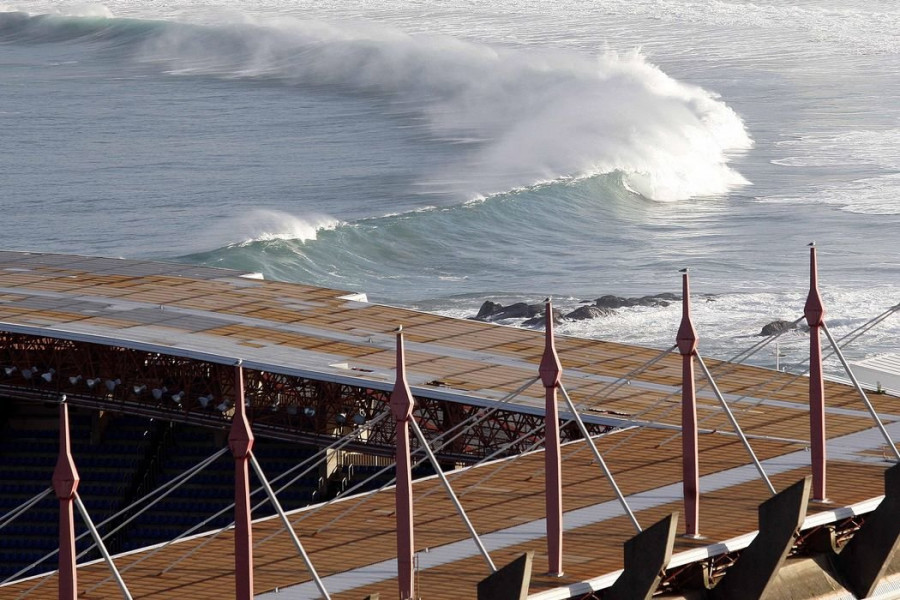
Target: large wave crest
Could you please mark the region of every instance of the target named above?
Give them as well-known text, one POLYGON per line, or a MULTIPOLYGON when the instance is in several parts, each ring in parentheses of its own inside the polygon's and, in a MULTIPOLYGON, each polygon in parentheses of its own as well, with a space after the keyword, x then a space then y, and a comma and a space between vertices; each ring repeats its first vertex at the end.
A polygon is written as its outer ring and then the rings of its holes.
POLYGON ((284 17, 263 19, 239 18, 209 26, 97 18, 81 20, 71 17, 5 19, 7 34, 11 26, 44 39, 60 39, 49 32, 64 33, 63 37, 114 38, 118 50, 172 73, 232 78, 272 80, 295 86, 370 98, 401 124, 418 128, 437 141, 459 147, 441 172, 428 174, 430 190, 473 198, 543 182, 618 172, 626 188, 657 201, 723 193, 748 182, 728 164, 730 154, 753 145, 740 117, 713 92, 672 79, 637 50, 623 54, 606 50, 594 55, 558 50, 501 48, 440 35, 411 35, 384 25, 368 23, 329 23, 284 17), (89 35, 92 27, 103 36, 89 35))
POLYGON ((213 27, 169 27, 143 44, 141 58, 161 63, 173 73, 273 79, 292 85, 329 87, 342 93, 373 95, 395 116, 411 120, 438 140, 471 146, 460 164, 451 164, 434 178, 462 194, 489 194, 543 181, 621 171, 626 186, 648 198, 665 201, 721 193, 748 182, 727 164, 729 152, 749 148, 752 143, 740 117, 713 93, 672 79, 637 51, 624 54, 608 51, 592 56, 563 51, 503 49, 438 35, 410 35, 382 25, 311 22, 284 18, 213 27))

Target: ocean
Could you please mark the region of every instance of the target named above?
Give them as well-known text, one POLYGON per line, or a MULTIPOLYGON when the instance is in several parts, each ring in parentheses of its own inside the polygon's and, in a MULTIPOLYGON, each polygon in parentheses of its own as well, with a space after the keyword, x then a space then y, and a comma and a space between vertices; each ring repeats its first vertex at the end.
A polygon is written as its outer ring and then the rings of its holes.
MULTIPOLYGON (((817 242, 822 293, 831 330, 841 338, 900 301, 900 5, 890 0, 758 0, 452 1, 116 0, 100 4, 23 1, 0 3, 0 201, 3 249, 170 260, 256 271, 273 278, 366 293, 370 300, 463 317, 474 316, 482 302, 538 302, 550 296, 565 312, 603 295, 638 296, 681 291, 680 268, 690 267, 700 353, 727 360, 753 345, 766 322, 800 318, 808 288, 808 242, 817 242)), ((681 307, 625 307, 609 317, 562 323, 558 332, 663 348, 673 345, 681 307)), ((747 360, 754 364, 803 371, 808 344, 802 333, 790 333, 747 360)), ((851 360, 900 350, 900 316, 895 315, 844 349, 851 360)), ((833 357, 827 370, 841 372, 833 357)))

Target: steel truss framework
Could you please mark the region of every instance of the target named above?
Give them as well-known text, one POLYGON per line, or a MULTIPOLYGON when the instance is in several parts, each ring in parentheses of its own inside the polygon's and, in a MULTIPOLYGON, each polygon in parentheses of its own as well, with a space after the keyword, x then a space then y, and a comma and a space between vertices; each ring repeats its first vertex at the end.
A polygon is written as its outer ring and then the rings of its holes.
MULTIPOLYGON (((70 404, 222 429, 229 427, 234 409, 234 366, 115 346, 65 340, 52 337, 0 332, 0 395, 34 401, 56 401, 65 393, 70 404)), ((245 392, 248 414, 257 435, 312 444, 324 447, 387 410, 391 392, 245 368, 245 392)), ((416 395, 414 416, 442 462, 473 463, 490 454, 511 455, 526 451, 543 437, 543 416, 497 408, 493 409, 416 395), (435 439, 452 429, 449 435, 435 439)), ((381 419, 347 449, 375 455, 393 456, 394 419, 381 419)), ((562 427, 562 442, 582 438, 576 427, 562 427)), ((605 433, 610 427, 588 423, 590 435, 605 433)))

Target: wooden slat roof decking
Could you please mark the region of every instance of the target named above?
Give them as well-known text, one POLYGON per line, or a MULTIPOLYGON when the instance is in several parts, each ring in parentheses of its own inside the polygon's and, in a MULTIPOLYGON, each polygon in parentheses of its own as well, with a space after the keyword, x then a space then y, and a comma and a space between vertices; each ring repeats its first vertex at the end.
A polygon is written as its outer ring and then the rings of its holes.
MULTIPOLYGON (((293 520, 312 514, 294 527, 322 577, 337 576, 347 570, 390 560, 394 554, 392 491, 343 500, 314 512, 305 509, 292 514, 293 520)), ((229 596, 231 586, 233 540, 229 531, 206 543, 207 536, 177 543, 159 552, 145 551, 117 558, 117 564, 135 597, 161 598, 229 596), (181 561, 198 544, 204 544, 201 551, 181 561), (138 567, 128 566, 149 555, 138 567)), ((484 465, 452 474, 452 482, 477 530, 486 540, 490 534, 539 520, 543 517, 543 454, 537 451, 512 461, 484 465), (490 471, 498 472, 485 484, 477 484, 490 471)), ((664 431, 642 428, 626 445, 610 451, 620 434, 599 438, 599 445, 624 493, 633 499, 647 493, 655 505, 635 512, 644 527, 681 508, 676 492, 680 478, 680 450, 675 443, 661 452, 657 447, 666 435, 664 431)), ((531 593, 579 582, 622 567, 622 544, 635 533, 630 522, 620 514, 565 531, 565 578, 545 578, 546 562, 542 537, 508 544, 491 552, 496 563, 505 564, 527 549, 536 551, 531 593)), ((769 497, 766 488, 754 474, 746 481, 736 477, 733 484, 701 495, 701 530, 707 541, 676 540, 676 552, 756 530, 757 505, 769 497)), ((309 578, 288 537, 283 533, 263 542, 280 528, 279 520, 270 518, 254 524, 256 593, 308 582, 309 578)), ((443 545, 467 539, 467 535, 452 506, 434 478, 415 482, 416 547, 438 549, 443 545)), ((579 441, 564 447, 564 505, 569 521, 571 515, 615 502, 610 486, 579 441)), ((474 586, 488 573, 480 555, 469 556, 421 571, 419 580, 424 597, 442 599, 474 597, 474 586)), ((882 494, 884 465, 834 461, 830 464, 832 505, 810 504, 811 513, 849 504, 882 494)), ((738 442, 715 435, 701 436, 701 474, 705 477, 742 467, 746 457, 738 442)), ((397 582, 388 574, 377 583, 332 594, 334 598, 358 598, 375 591, 393 597, 397 582)), ((79 568, 79 586, 84 590, 109 576, 106 566, 101 563, 79 568)), ((777 489, 783 489, 809 473, 801 466, 770 475, 777 489)), ((793 449, 789 445, 767 442, 754 444, 756 451, 764 462, 793 449)), ((56 593, 53 575, 28 598, 54 598, 56 593)), ((118 594, 111 580, 84 598, 110 598, 118 594)), ((36 584, 34 580, 2 588, 13 597, 36 584)))
MULTIPOLYGON (((165 352, 190 358, 195 353, 248 360, 266 370, 336 377, 384 390, 393 386, 394 328, 404 325, 409 377, 415 395, 489 406, 536 377, 544 341, 542 332, 449 318, 347 299, 347 292, 241 278, 234 271, 139 261, 0 252, 0 330, 134 347, 152 345, 165 352)), ((644 526, 681 507, 673 490, 680 480, 680 356, 674 352, 643 372, 634 372, 660 354, 661 350, 558 336, 556 343, 563 367, 562 383, 585 414, 630 426, 632 419, 645 425, 599 438, 598 444, 624 493, 641 505, 636 515, 644 526)), ((802 459, 808 434, 807 378, 706 359, 760 459, 782 470, 771 477, 780 490, 810 471, 794 463, 802 459)), ((749 460, 717 402, 698 374, 701 475, 722 486, 701 495, 701 530, 712 542, 755 530, 757 505, 769 496, 764 485, 746 472, 749 460)), ((341 516, 357 499, 331 503, 296 527, 321 574, 335 579, 393 557, 393 493, 370 493, 360 506, 341 516), (327 531, 315 532, 341 515, 327 531)), ((539 452, 453 474, 453 482, 477 529, 483 535, 530 525, 543 517, 543 455, 539 452)), ((838 453, 829 462, 829 496, 840 506, 880 495, 885 462, 879 460, 877 435, 862 450, 846 445, 874 425, 851 387, 828 381, 826 393, 829 451, 838 453)), ((225 533, 162 577, 157 575, 202 538, 177 543, 124 574, 136 598, 219 598, 231 594, 232 539, 225 533)), ((586 580, 621 567, 622 543, 635 533, 626 517, 611 515, 566 531, 565 579, 548 579, 542 537, 516 542, 518 532, 493 553, 498 566, 525 550, 536 550, 532 592, 586 580)), ((611 489, 582 443, 573 443, 564 448, 564 507, 569 521, 616 504, 611 489)), ((417 546, 431 548, 466 539, 466 533, 436 480, 416 481, 417 546)), ((256 551, 257 593, 302 583, 309 579, 287 536, 282 535, 259 545, 256 551)), ((487 573, 479 556, 465 556, 426 569, 419 575, 424 598, 464 598, 487 573)), ((538 381, 505 406, 534 414, 543 413, 544 389, 538 381)), ((358 598, 377 591, 393 598, 397 584, 386 574, 378 582, 335 594, 335 598, 358 598)), ((900 417, 900 405, 894 397, 871 398, 891 428, 900 417)), ((108 575, 104 565, 93 565, 78 571, 82 590, 108 575)), ((278 527, 277 520, 257 522, 254 537, 259 542, 278 527)), ((111 581, 84 598, 113 598, 119 594, 111 581)), ((32 598, 55 597, 55 581, 47 581, 32 598)), ((2 590, 15 596, 35 583, 24 582, 2 590)), ((148 553, 119 557, 120 569, 148 553)), ((679 539, 676 551, 700 543, 679 539)))

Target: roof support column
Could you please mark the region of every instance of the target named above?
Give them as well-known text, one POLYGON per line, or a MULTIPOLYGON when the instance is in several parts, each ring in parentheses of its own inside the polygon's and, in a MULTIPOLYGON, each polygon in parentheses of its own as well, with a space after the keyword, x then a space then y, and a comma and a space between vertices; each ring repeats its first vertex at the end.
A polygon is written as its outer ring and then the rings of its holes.
POLYGON ((80 479, 71 452, 69 419, 65 396, 63 394, 59 409, 59 450, 57 463, 52 478, 53 488, 59 500, 59 512, 58 599, 63 600, 75 600, 77 595, 77 581, 74 526, 74 499, 80 479))
POLYGON ((398 579, 400 600, 411 600, 414 596, 414 562, 413 504, 411 467, 409 423, 412 417, 414 401, 406 380, 402 327, 396 329, 396 378, 390 401, 390 409, 396 421, 396 482, 395 493, 398 579))
POLYGON ((676 339, 676 343, 682 358, 682 415, 683 489, 685 520, 685 537, 700 537, 699 530, 699 451, 697 425, 695 382, 693 359, 698 343, 698 338, 691 319, 690 308, 690 288, 688 270, 683 269, 683 313, 676 339))
POLYGON ((560 432, 557 402, 557 390, 563 371, 555 347, 553 332, 553 314, 551 301, 547 299, 545 303, 545 348, 539 368, 540 377, 545 389, 545 493, 546 527, 548 554, 548 574, 560 578, 563 574, 562 555, 562 505, 560 432))
POLYGON ((809 326, 810 334, 809 404, 810 414, 810 444, 813 480, 812 485, 812 500, 822 502, 827 501, 826 488, 826 448, 824 387, 820 333, 823 322, 825 311, 819 292, 817 282, 817 265, 816 248, 813 241, 810 245, 810 288, 804 309, 804 315, 809 326))
POLYGON ((254 437, 247 419, 244 394, 243 371, 240 360, 235 367, 235 404, 231 430, 228 439, 229 447, 235 460, 235 580, 237 600, 249 600, 253 598, 253 575, 252 532, 249 473, 249 458, 254 441, 254 437))

